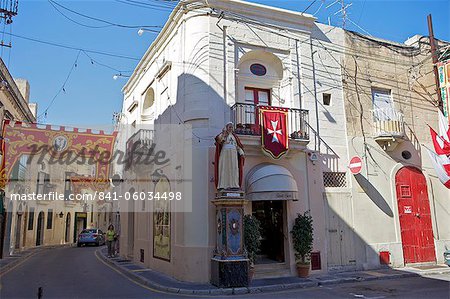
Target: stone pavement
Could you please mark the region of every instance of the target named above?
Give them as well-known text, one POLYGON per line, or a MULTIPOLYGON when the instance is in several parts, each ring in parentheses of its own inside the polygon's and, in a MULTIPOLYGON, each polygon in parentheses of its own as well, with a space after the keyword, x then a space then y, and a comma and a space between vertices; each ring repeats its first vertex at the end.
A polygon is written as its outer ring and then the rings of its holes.
POLYGON ((146 268, 131 261, 120 257, 112 258, 106 258, 107 250, 105 248, 96 250, 97 256, 117 270, 129 278, 148 287, 167 292, 178 294, 211 295, 228 295, 254 293, 269 292, 274 292, 283 290, 305 288, 334 284, 387 279, 395 279, 407 277, 424 276, 448 273, 450 276, 450 267, 442 265, 423 267, 407 267, 399 269, 390 269, 392 268, 363 271, 344 272, 318 275, 312 275, 308 278, 288 277, 272 278, 254 279, 251 283, 249 287, 221 289, 209 284, 182 282, 151 269, 146 268))

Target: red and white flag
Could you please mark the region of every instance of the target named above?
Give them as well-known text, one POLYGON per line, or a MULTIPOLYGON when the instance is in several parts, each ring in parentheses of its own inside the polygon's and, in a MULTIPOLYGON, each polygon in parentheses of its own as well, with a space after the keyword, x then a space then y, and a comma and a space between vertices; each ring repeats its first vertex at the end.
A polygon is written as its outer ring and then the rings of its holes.
POLYGON ((260 121, 262 129, 262 141, 262 149, 267 153, 274 159, 278 159, 288 151, 288 140, 289 142, 288 133, 288 109, 284 108, 275 107, 267 106, 259 106, 260 116, 260 121))
POLYGON ((430 157, 431 160, 434 168, 439 179, 449 190, 450 188, 450 158, 444 155, 438 155, 431 150, 427 148, 426 148, 430 157))
POLYGON ((439 136, 430 126, 430 132, 435 150, 435 152, 439 155, 450 155, 450 142, 443 138, 445 137, 439 136))

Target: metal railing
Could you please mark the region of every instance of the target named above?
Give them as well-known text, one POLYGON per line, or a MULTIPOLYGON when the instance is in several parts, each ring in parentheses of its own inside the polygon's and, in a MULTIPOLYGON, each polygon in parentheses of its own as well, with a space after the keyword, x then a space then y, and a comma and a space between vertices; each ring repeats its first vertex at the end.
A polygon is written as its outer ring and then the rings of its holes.
MULTIPOLYGON (((248 135, 261 136, 261 127, 259 121, 259 108, 256 104, 236 103, 231 108, 231 119, 235 126, 235 133, 242 135, 248 135)), ((288 108, 288 134, 291 139, 300 140, 309 140, 309 125, 308 127, 309 114, 308 110, 293 108, 288 108)))
POLYGON ((133 145, 137 142, 139 146, 143 146, 150 147, 153 142, 154 138, 154 130, 142 129, 140 129, 128 139, 127 144, 127 149, 132 149, 133 145))
POLYGON ((377 108, 372 110, 374 123, 374 137, 401 137, 405 136, 405 128, 404 117, 403 113, 393 108, 377 108))

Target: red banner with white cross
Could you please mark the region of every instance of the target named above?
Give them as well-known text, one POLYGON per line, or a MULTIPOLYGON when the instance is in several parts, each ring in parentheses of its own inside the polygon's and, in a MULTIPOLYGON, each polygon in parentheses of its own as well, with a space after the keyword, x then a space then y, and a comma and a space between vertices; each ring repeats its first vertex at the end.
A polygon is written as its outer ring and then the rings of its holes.
POLYGON ((269 154, 273 159, 278 159, 282 156, 287 152, 289 148, 288 143, 289 140, 288 135, 288 109, 284 108, 267 106, 259 106, 261 130, 262 131, 261 136, 262 147, 263 151, 269 154))

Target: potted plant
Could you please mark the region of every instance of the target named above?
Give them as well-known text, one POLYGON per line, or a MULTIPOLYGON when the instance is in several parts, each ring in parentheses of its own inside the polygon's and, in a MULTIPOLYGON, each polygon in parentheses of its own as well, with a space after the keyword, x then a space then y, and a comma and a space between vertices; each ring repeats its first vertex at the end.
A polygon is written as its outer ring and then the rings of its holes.
POLYGON ((250 262, 249 273, 249 280, 253 279, 254 271, 254 265, 256 258, 258 251, 259 253, 261 242, 261 233, 260 222, 252 215, 244 215, 244 247, 247 253, 250 262))
POLYGON ((313 221, 309 211, 307 211, 303 214, 299 214, 295 220, 291 233, 293 238, 293 243, 295 254, 296 259, 297 273, 299 277, 306 277, 309 275, 310 265, 310 255, 312 250, 313 240, 313 221))

